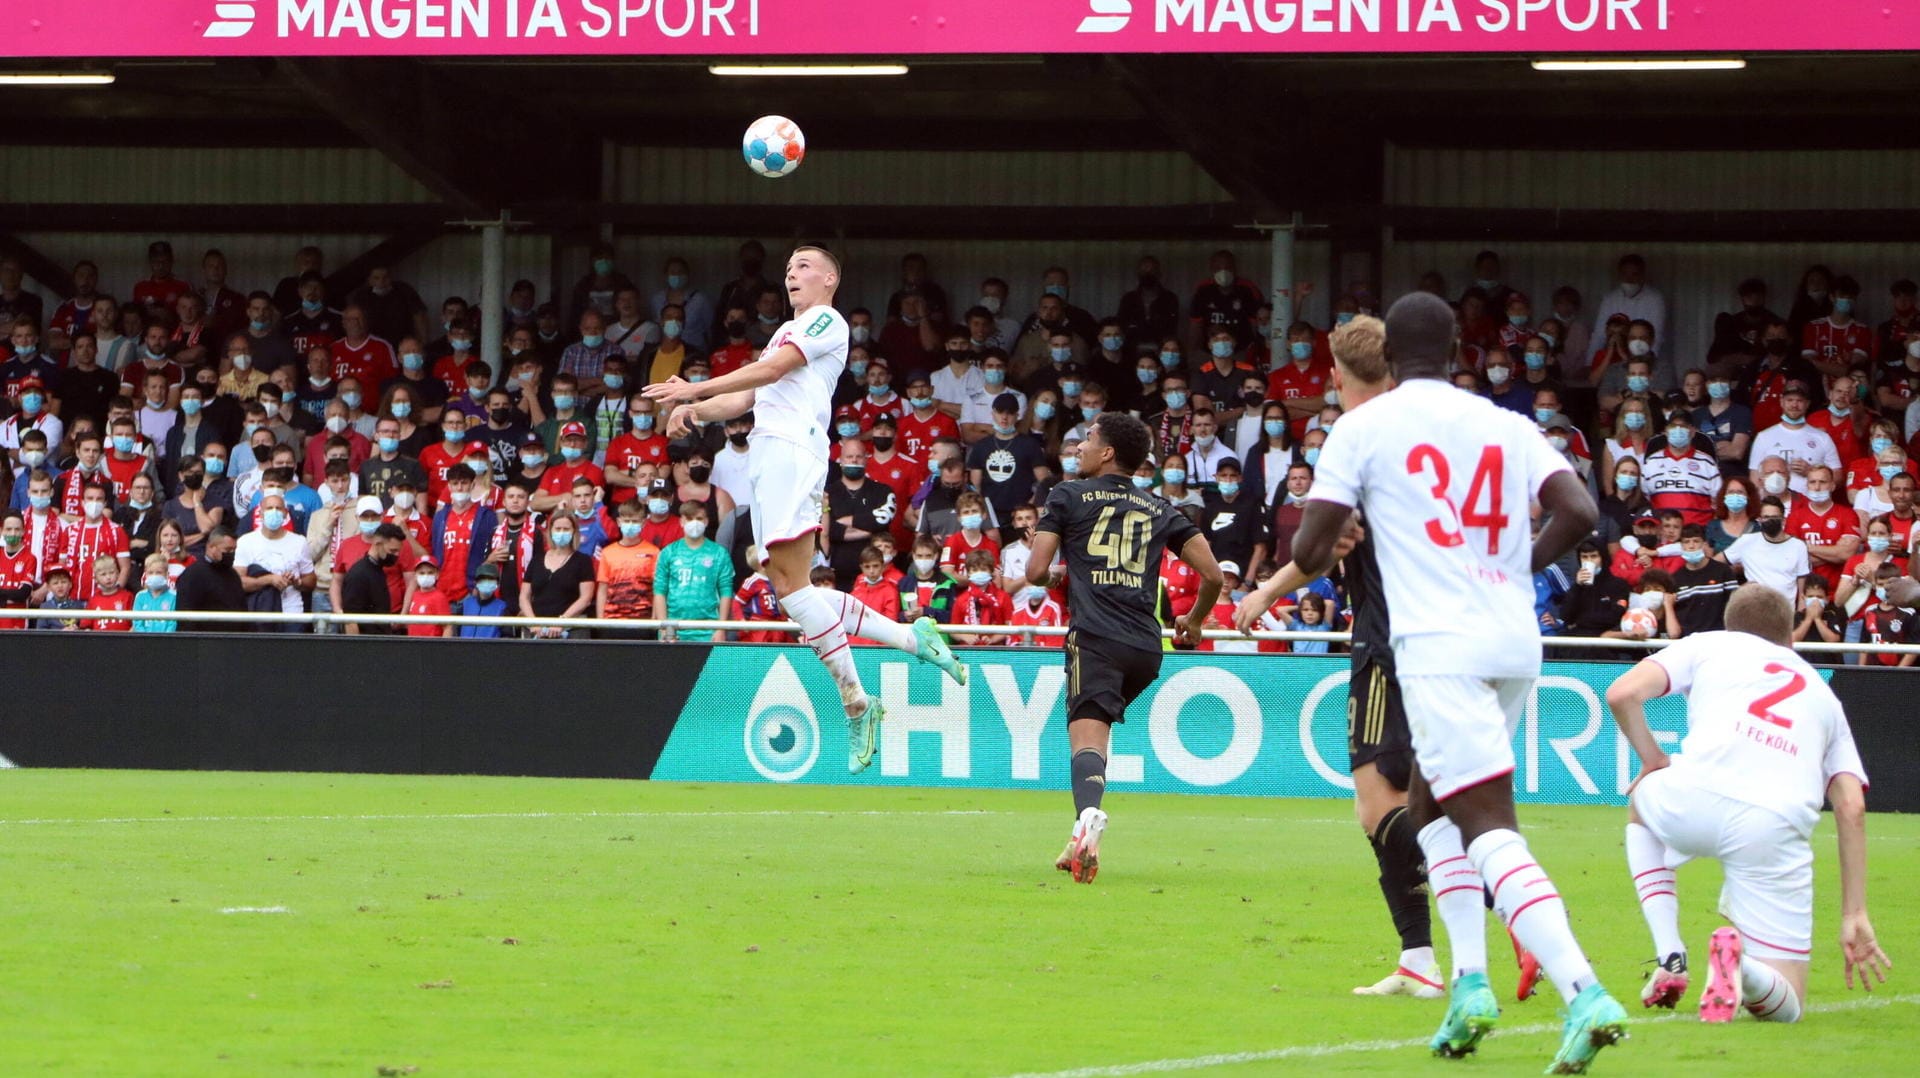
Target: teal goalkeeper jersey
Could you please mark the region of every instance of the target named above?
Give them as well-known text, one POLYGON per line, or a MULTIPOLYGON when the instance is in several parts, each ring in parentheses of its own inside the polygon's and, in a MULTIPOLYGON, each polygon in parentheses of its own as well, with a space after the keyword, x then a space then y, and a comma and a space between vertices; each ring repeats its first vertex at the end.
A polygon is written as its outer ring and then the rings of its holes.
MULTIPOLYGON (((705 541, 696 551, 684 539, 669 544, 659 557, 655 571, 655 592, 665 597, 665 617, 671 619, 718 620, 733 594, 733 570, 728 552, 713 541, 705 541)), ((678 635, 681 640, 710 640, 714 634, 710 631, 682 630, 678 635)))

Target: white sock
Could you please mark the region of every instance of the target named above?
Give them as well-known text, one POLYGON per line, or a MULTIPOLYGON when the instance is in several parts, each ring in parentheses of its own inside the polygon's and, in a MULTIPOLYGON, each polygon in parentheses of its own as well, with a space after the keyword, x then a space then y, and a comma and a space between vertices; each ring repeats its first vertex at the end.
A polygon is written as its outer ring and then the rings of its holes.
POLYGON ((1678 925, 1679 908, 1675 873, 1667 864, 1667 848, 1661 840, 1642 824, 1630 823, 1625 828, 1625 844, 1629 869, 1639 897, 1640 906, 1653 937, 1658 962, 1675 953, 1685 954, 1685 946, 1678 925))
POLYGON ((1437 962, 1433 947, 1424 947, 1402 950, 1399 959, 1399 967, 1424 975, 1437 968, 1437 962))
POLYGON ((849 594, 820 587, 813 587, 807 590, 817 593, 828 608, 838 613, 842 630, 849 637, 860 637, 912 655, 918 652, 918 640, 911 627, 888 618, 874 611, 849 594))
POLYGON ((865 710, 867 697, 858 679, 847 635, 842 628, 838 610, 823 599, 819 589, 808 587, 796 591, 779 600, 786 615, 800 626, 803 640, 815 651, 839 687, 843 703, 850 713, 865 710))
POLYGON ((1513 830, 1497 829, 1482 834, 1470 846, 1467 854, 1482 877, 1492 883, 1495 908, 1519 942, 1532 952, 1566 1001, 1570 1003, 1584 988, 1598 980, 1572 934, 1565 907, 1551 881, 1532 856, 1524 839, 1513 830))
POLYGON ((1454 979, 1466 973, 1484 973, 1487 966, 1483 881, 1464 851, 1458 826, 1443 816, 1423 828, 1417 837, 1426 860, 1429 884, 1439 914, 1448 936, 1454 979))
POLYGON ((1781 973, 1763 962, 1743 956, 1739 968, 1743 1001, 1747 1009, 1755 1018, 1765 1021, 1788 1023, 1797 1022, 1801 1016, 1801 1003, 1790 984, 1781 973))

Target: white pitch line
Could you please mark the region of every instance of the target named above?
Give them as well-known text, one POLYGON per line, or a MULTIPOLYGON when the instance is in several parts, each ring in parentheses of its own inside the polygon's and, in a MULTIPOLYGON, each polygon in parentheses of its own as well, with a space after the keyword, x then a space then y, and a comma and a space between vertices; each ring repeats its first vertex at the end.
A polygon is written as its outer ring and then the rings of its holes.
POLYGON ((736 811, 683 811, 467 813, 220 816, 165 815, 152 817, 0 819, 0 826, 49 826, 107 824, 280 822, 336 822, 377 821, 675 818, 890 816, 994 816, 1023 814, 1009 811, 970 810, 740 810, 736 811))
MULTIPOLYGON (((1266 1050, 1147 1061, 1127 1064, 1079 1068, 1052 1072, 1023 1072, 1009 1078, 1126 1078, 1137 1075, 1204 1069, 1253 1063, 1422 1048, 1431 1043, 1428 1038, 1392 1041, 1380 1040, 1297 1046, 1266 1050)), ((1840 1002, 1806 1007, 1804 1013, 1815 1014, 1888 1007, 1897 1004, 1920 1004, 1920 993, 1888 997, 1862 997, 1840 1002)), ((1533 1025, 1497 1028, 1494 1037, 1507 1037, 1557 1032, 1563 1028, 1559 1023, 1538 1023, 1533 1025)), ((1629 1021, 1629 1028, 1687 1020, 1697 1021, 1696 1015, 1676 1013, 1629 1021)))
POLYGON ((218 910, 222 914, 283 914, 292 912, 289 908, 282 906, 272 906, 268 907, 228 907, 218 910))

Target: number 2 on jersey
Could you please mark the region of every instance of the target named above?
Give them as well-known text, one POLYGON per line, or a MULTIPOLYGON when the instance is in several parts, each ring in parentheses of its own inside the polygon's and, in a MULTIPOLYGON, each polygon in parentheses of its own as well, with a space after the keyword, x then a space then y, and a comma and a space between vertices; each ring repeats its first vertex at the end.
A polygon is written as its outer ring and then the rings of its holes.
POLYGON ((1405 465, 1412 476, 1431 475, 1433 482, 1430 493, 1439 505, 1440 514, 1426 522, 1426 532, 1431 541, 1443 548, 1462 546, 1466 542, 1461 527, 1486 530, 1487 554, 1496 557, 1500 552, 1500 536, 1511 520, 1503 512, 1504 451, 1500 445, 1484 446, 1470 483, 1464 513, 1455 505, 1449 493, 1452 477, 1451 464, 1439 449, 1429 444, 1420 444, 1410 451, 1405 465))
POLYGON ((1146 556, 1153 529, 1153 519, 1147 512, 1127 511, 1122 514, 1112 505, 1101 510, 1087 544, 1088 555, 1104 558, 1109 569, 1136 574, 1144 573, 1146 569, 1146 556))
POLYGON ((1789 676, 1788 682, 1780 688, 1761 696, 1749 705, 1748 712, 1758 719, 1786 729, 1792 729, 1793 720, 1775 713, 1771 708, 1800 693, 1806 686, 1806 680, 1802 675, 1778 662, 1766 664, 1764 671, 1769 675, 1785 673, 1789 676))

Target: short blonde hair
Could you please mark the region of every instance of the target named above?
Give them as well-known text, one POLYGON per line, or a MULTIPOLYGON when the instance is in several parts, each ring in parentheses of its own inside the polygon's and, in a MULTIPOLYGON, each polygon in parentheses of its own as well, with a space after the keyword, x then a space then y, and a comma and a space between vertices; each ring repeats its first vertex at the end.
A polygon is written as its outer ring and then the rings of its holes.
POLYGON ((1385 326, 1380 319, 1366 315, 1357 315, 1349 322, 1336 328, 1330 336, 1330 345, 1335 361, 1357 382, 1370 385, 1384 383, 1390 376, 1385 350, 1386 337, 1385 326))
POLYGON ((1728 630, 1747 633, 1781 646, 1790 646, 1792 636, 1793 606, 1784 596, 1763 584, 1749 583, 1736 590, 1726 606, 1724 624, 1728 630))

